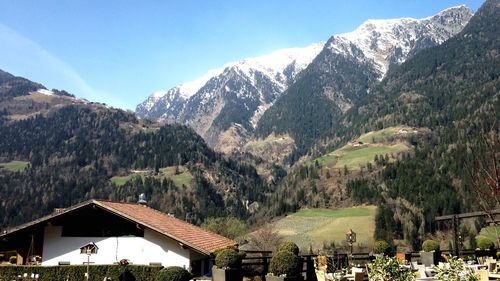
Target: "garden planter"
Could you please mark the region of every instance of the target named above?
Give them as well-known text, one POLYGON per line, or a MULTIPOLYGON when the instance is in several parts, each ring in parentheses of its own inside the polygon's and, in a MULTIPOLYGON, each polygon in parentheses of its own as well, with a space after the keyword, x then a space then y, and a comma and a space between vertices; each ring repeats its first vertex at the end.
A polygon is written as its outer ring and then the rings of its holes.
POLYGON ((440 257, 440 252, 436 251, 428 252, 421 251, 420 254, 421 263, 428 267, 433 265, 437 265, 440 257))
POLYGON ((497 251, 488 249, 482 250, 477 249, 475 252, 476 257, 496 257, 496 252, 497 251))
POLYGON ((266 281, 301 281, 304 279, 300 276, 296 277, 286 277, 270 276, 266 276, 266 281))
POLYGON ((212 267, 212 280, 215 281, 241 281, 242 277, 241 270, 235 269, 220 269, 216 267, 212 267))

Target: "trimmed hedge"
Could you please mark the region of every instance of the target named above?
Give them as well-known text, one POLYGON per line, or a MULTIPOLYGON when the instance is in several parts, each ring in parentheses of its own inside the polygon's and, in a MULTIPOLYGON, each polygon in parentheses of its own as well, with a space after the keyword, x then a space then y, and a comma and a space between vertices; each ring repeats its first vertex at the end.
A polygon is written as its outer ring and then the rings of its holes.
POLYGON ((188 271, 181 267, 175 266, 171 266, 173 267, 168 267, 161 270, 160 270, 155 279, 157 281, 189 281, 192 277, 191 273, 188 272, 188 271))
MULTIPOLYGON (((32 273, 40 275, 39 281, 67 280, 83 280, 84 274, 86 271, 86 266, 80 265, 69 265, 67 266, 4 266, 0 267, 0 281, 5 281, 16 280, 17 276, 26 273, 29 275, 32 273)), ((118 265, 92 265, 89 269, 90 281, 100 281, 107 277, 117 280, 124 270, 125 267, 118 265)), ((134 277, 136 281, 149 281, 153 280, 162 267, 159 266, 127 265, 127 268, 134 277)))
POLYGON ((425 252, 439 251, 440 247, 440 246, 439 242, 435 241, 436 240, 432 240, 428 239, 430 240, 425 240, 422 245, 422 250, 425 252))
POLYGON ((299 272, 300 261, 301 261, 299 257, 293 253, 289 251, 280 251, 275 254, 272 258, 269 265, 269 272, 276 276, 285 276, 289 277, 293 276, 297 276, 299 272))
POLYGON ((295 243, 288 241, 286 241, 282 243, 278 246, 277 252, 286 251, 290 252, 296 255, 300 254, 299 253, 299 248, 295 243))
POLYGON ((215 265, 219 268, 223 269, 230 268, 238 268, 241 266, 242 256, 237 250, 229 248, 218 252, 215 259, 215 265))
POLYGON ((379 240, 374 243, 373 250, 375 254, 383 254, 388 255, 390 252, 390 247, 389 243, 383 240, 379 240))

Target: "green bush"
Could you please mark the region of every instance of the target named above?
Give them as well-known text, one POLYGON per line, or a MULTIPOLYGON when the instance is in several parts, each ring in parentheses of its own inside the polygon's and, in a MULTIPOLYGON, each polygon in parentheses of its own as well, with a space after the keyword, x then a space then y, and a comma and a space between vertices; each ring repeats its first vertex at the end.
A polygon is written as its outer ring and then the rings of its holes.
POLYGON ((383 240, 379 240, 374 243, 373 250, 375 254, 389 254, 390 250, 390 246, 387 242, 383 240))
MULTIPOLYGON (((0 267, 0 280, 16 280, 17 276, 26 273, 30 274, 32 273, 39 274, 40 278, 39 281, 68 280, 82 280, 85 272, 86 272, 86 266, 80 265, 69 265, 67 266, 44 266, 40 267, 18 266, 6 266, 0 267)), ((103 280, 105 276, 114 280, 118 280, 123 271, 123 267, 119 265, 91 265, 89 273, 91 277, 91 280, 103 280)), ((150 281, 155 279, 155 277, 162 267, 158 266, 128 265, 127 268, 134 277, 136 281, 150 281)))
POLYGON ((17 262, 17 257, 15 256, 11 256, 9 259, 9 263, 14 264, 18 263, 17 262))
POLYGON ((278 251, 272 258, 270 262, 269 268, 269 272, 276 276, 297 276, 299 271, 300 262, 300 258, 295 254, 289 251, 278 251))
POLYGON ((435 278, 442 281, 454 281, 459 280, 474 281, 479 280, 477 275, 475 275, 472 269, 467 267, 467 266, 463 260, 457 257, 449 256, 448 259, 448 266, 433 266, 432 269, 436 273, 435 278))
POLYGON ((163 269, 159 271, 155 279, 157 281, 189 281, 192 277, 191 273, 188 272, 188 271, 181 267, 176 266, 172 266, 163 269))
POLYGON ((378 256, 372 263, 368 264, 369 269, 369 280, 375 280, 379 281, 386 280, 411 281, 415 280, 415 276, 410 268, 402 267, 400 263, 396 258, 392 258, 387 256, 378 256))
POLYGON ((238 251, 232 248, 227 248, 220 251, 217 251, 215 261, 215 265, 219 268, 225 269, 228 268, 239 268, 241 264, 242 257, 238 251))
POLYGON ((477 246, 482 250, 486 250, 494 247, 494 242, 487 238, 483 237, 478 239, 477 240, 477 246))
POLYGON ((496 254, 497 259, 500 259, 500 251, 497 251, 496 254))
POLYGON ((422 250, 426 252, 439 251, 440 247, 440 246, 439 242, 435 241, 436 240, 432 240, 428 239, 430 240, 425 240, 422 245, 422 250))
POLYGON ((296 255, 300 254, 299 253, 299 249, 298 246, 294 243, 289 241, 285 241, 278 246, 277 251, 278 252, 283 251, 287 251, 292 253, 296 255))

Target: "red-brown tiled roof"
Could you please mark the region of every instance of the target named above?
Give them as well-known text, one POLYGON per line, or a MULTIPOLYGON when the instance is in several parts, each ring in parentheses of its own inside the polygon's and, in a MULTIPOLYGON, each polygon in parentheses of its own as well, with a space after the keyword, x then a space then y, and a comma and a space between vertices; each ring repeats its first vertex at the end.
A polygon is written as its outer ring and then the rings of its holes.
POLYGON ((112 202, 96 200, 91 200, 97 205, 109 211, 134 221, 180 242, 189 247, 206 254, 212 253, 216 250, 225 247, 238 244, 234 241, 191 224, 146 206, 137 204, 112 202))

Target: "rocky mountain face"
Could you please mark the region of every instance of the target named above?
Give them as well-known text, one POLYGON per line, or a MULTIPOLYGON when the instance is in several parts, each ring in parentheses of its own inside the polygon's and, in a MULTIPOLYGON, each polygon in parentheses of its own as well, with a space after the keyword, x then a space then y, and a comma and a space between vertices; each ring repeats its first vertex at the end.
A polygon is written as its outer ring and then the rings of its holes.
POLYGON ((472 15, 472 11, 463 5, 445 10, 432 17, 421 19, 369 20, 352 32, 334 36, 325 44, 314 44, 305 48, 287 49, 278 51, 269 55, 227 64, 222 68, 211 71, 199 79, 175 87, 166 92, 156 92, 137 107, 136 114, 140 117, 171 123, 180 123, 190 126, 206 140, 208 144, 221 151, 228 152, 235 148, 240 148, 257 133, 258 137, 265 137, 272 133, 291 135, 299 147, 308 147, 317 133, 303 132, 313 130, 322 130, 310 124, 331 127, 331 119, 349 109, 354 101, 368 93, 370 87, 378 83, 393 66, 398 65, 421 50, 440 44, 461 30, 465 26, 472 15), (296 136, 305 134, 307 141, 296 136), (309 125, 300 122, 304 117, 309 125))
POLYGON ((209 71, 206 75, 194 81, 177 86, 166 92, 156 92, 144 102, 137 106, 136 112, 138 116, 170 123, 181 123, 189 126, 205 138, 210 145, 218 147, 220 134, 225 131, 236 130, 238 135, 244 135, 252 132, 262 114, 290 84, 294 82, 297 74, 305 68, 323 48, 323 42, 302 48, 283 49, 267 55, 226 64, 223 68, 209 71))
POLYGON ((422 19, 369 20, 352 32, 331 37, 320 54, 315 59, 303 72, 294 84, 290 86, 264 115, 259 122, 256 132, 258 137, 263 138, 271 134, 290 135, 296 143, 295 155, 292 155, 292 163, 306 153, 316 142, 336 130, 339 118, 358 101, 369 93, 393 68, 426 48, 438 45, 462 30, 472 16, 472 11, 463 5, 455 8, 446 9, 434 16, 422 19))

